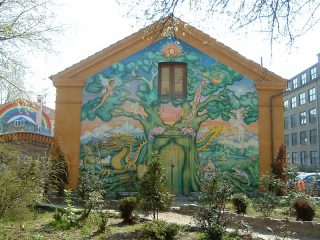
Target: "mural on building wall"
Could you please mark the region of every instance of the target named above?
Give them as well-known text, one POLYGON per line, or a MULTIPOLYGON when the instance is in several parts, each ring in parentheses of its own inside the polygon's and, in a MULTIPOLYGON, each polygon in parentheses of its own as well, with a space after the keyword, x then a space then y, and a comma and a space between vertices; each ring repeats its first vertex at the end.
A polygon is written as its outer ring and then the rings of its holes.
POLYGON ((0 133, 19 132, 37 132, 46 135, 52 135, 52 129, 51 122, 48 115, 44 112, 40 110, 36 104, 16 101, 0 106, 0 133))
POLYGON ((249 191, 256 190, 258 185, 258 100, 253 81, 203 53, 179 39, 168 38, 159 41, 139 52, 130 56, 100 72, 88 79, 83 91, 83 102, 81 114, 81 163, 88 165, 109 179, 108 189, 114 191, 131 191, 135 189, 138 180, 143 175, 153 150, 157 150, 166 167, 168 187, 176 194, 187 194, 194 191, 199 191, 201 179, 212 170, 219 169, 224 172, 224 177, 233 182, 240 190, 249 191), (182 62, 187 63, 187 94, 185 98, 158 98, 158 62, 182 62))

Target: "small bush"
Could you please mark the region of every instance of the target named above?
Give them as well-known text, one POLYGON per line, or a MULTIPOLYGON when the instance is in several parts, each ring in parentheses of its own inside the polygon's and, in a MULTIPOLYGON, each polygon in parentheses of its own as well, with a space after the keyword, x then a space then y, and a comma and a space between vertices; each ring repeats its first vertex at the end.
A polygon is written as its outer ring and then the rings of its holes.
POLYGON ((218 240, 223 239, 223 237, 225 233, 225 231, 223 227, 219 225, 213 225, 209 227, 205 232, 205 239, 211 240, 212 239, 218 240))
POLYGON ((235 194, 232 198, 232 202, 233 206, 236 211, 237 214, 246 214, 248 205, 249 204, 249 200, 246 195, 242 194, 235 194))
POLYGON ((264 217, 269 217, 276 207, 278 203, 278 199, 271 193, 267 193, 263 195, 265 196, 259 197, 254 199, 253 204, 253 206, 257 212, 261 213, 264 217))
POLYGON ((297 220, 308 221, 312 221, 315 215, 315 209, 312 203, 306 199, 300 198, 299 198, 295 200, 293 204, 293 208, 295 209, 296 213, 297 220))
POLYGON ((141 236, 146 239, 159 240, 169 240, 174 239, 174 238, 177 234, 179 230, 179 226, 176 224, 171 224, 161 220, 154 220, 156 221, 149 222, 145 224, 144 225, 141 230, 141 236))
POLYGON ((137 199, 134 197, 127 197, 122 199, 120 205, 119 204, 119 209, 121 216, 122 219, 123 217, 123 223, 133 223, 134 221, 134 219, 133 212, 137 205, 137 199))

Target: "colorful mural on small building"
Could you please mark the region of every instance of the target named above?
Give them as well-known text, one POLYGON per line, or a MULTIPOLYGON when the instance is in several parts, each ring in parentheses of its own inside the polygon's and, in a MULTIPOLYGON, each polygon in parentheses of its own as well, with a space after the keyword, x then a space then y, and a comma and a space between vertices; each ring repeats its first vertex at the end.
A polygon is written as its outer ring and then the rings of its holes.
POLYGON ((52 127, 54 120, 54 110, 43 106, 37 103, 30 102, 26 100, 18 100, 0 105, 0 133, 23 132, 34 132, 39 133, 44 135, 53 136, 53 127, 52 127))
POLYGON ((199 191, 201 179, 215 169, 219 169, 224 172, 224 177, 234 183, 240 190, 247 191, 257 190, 258 184, 259 143, 258 134, 258 99, 254 82, 234 70, 177 38, 165 38, 156 42, 142 50, 119 61, 102 71, 87 79, 82 96, 81 123, 81 138, 80 159, 82 164, 88 165, 110 180, 107 188, 112 191, 134 191, 138 180, 143 174, 147 167, 152 151, 158 151, 166 169, 168 186, 174 194, 187 194, 191 192, 199 191), (158 64, 162 62, 178 62, 187 63, 187 95, 183 98, 160 98, 158 92, 158 64))

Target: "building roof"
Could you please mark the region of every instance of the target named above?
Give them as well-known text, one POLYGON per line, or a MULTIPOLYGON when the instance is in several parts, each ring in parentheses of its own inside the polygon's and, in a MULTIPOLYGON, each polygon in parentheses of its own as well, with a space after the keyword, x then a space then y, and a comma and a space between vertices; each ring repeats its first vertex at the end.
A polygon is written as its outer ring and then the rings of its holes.
MULTIPOLYGON (((64 86, 84 86, 85 80, 100 71, 130 55, 141 50, 154 42, 166 37, 163 33, 163 25, 156 22, 121 40, 79 62, 50 77, 55 87, 64 86)), ((175 36, 203 52, 251 79, 256 82, 256 87, 280 89, 285 89, 287 82, 285 79, 243 56, 234 50, 194 27, 187 24, 179 19, 175 19, 176 27, 175 36)), ((169 21, 164 21, 167 25, 169 21)))

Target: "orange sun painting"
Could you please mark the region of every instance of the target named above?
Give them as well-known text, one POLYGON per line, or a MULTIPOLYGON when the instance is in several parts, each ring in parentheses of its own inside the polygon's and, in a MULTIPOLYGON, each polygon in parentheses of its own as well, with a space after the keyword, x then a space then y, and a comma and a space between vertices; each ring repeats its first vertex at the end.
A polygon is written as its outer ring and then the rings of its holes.
POLYGON ((174 58, 180 56, 182 52, 182 49, 180 45, 178 44, 180 43, 169 43, 165 45, 162 49, 162 55, 166 57, 167 58, 174 58))

